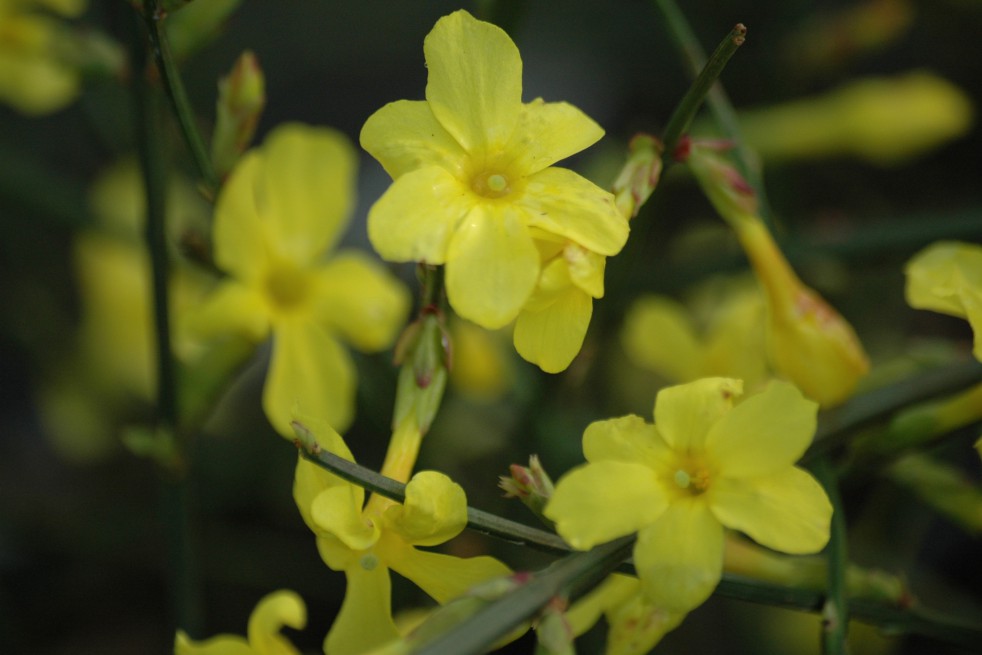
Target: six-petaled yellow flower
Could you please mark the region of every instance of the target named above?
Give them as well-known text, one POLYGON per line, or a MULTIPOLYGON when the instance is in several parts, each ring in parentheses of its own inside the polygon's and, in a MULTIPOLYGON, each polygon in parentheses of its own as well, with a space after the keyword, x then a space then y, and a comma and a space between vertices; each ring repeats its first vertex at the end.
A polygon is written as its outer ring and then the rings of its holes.
POLYGON ((628 236, 628 221, 615 207, 613 196, 572 171, 552 165, 592 144, 602 136, 603 130, 576 108, 566 103, 522 102, 522 63, 516 46, 502 29, 459 11, 440 19, 423 43, 428 75, 425 101, 399 101, 388 104, 369 118, 361 133, 361 145, 380 162, 395 181, 370 210, 368 224, 370 241, 384 259, 445 264, 448 300, 458 314, 486 328, 499 328, 515 319, 536 288, 542 266, 535 239, 571 242, 601 257, 617 254, 628 236))
POLYGON ((296 593, 286 590, 281 590, 269 594, 259 601, 249 620, 246 639, 237 635, 223 634, 198 642, 192 640, 182 631, 178 631, 175 641, 175 655, 299 655, 300 651, 278 632, 284 626, 299 629, 306 625, 306 609, 302 600, 296 593))
MULTIPOLYGON (((345 572, 348 585, 340 612, 325 640, 324 647, 326 655, 359 655, 400 637, 391 615, 391 592, 390 569, 409 579, 442 605, 479 583, 511 573, 507 567, 491 557, 483 556, 466 559, 417 549, 442 544, 459 534, 467 523, 466 499, 463 490, 444 475, 433 471, 418 472, 407 484, 405 505, 374 495, 366 505, 364 488, 345 481, 301 458, 297 465, 294 488, 294 498, 304 520, 317 537, 317 545, 322 558, 331 569, 345 572)), ((349 460, 354 459, 341 437, 327 426, 314 426, 313 435, 320 447, 349 460)), ((401 424, 401 430, 418 430, 412 417, 401 424)))
POLYGON ((774 381, 761 392, 733 405, 742 390, 741 380, 709 378, 662 390, 656 398, 653 425, 634 415, 592 423, 584 433, 583 448, 587 462, 561 479, 544 514, 556 522, 558 531, 574 548, 585 549, 637 531, 634 560, 647 600, 668 611, 685 612, 699 605, 710 595, 722 575, 724 528, 740 530, 767 547, 793 554, 815 553, 828 541, 832 507, 823 489, 811 475, 793 464, 808 447, 815 429, 817 404, 804 398, 793 385, 774 381))
POLYGON ((353 415, 355 368, 340 339, 364 351, 377 351, 389 346, 405 317, 409 302, 407 291, 376 262, 356 251, 343 252, 326 261, 322 258, 336 243, 347 222, 354 199, 355 152, 345 137, 333 130, 288 124, 273 131, 262 148, 247 153, 232 172, 217 201, 214 229, 215 262, 229 274, 187 326, 197 334, 214 334, 236 330, 259 341, 272 331, 272 355, 263 394, 263 408, 276 430, 292 439, 290 423, 295 405, 324 418, 337 429, 345 429, 353 415))

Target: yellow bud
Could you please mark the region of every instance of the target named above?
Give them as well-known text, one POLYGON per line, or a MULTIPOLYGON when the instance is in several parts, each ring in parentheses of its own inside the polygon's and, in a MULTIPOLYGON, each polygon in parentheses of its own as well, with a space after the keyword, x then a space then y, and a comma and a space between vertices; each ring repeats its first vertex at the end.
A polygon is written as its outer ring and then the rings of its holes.
POLYGON ((868 359, 858 338, 849 323, 832 307, 814 291, 802 283, 784 257, 765 226, 757 219, 741 221, 736 225, 738 236, 765 292, 768 308, 768 346, 775 369, 794 383, 807 395, 825 407, 835 405, 845 400, 869 369, 868 359))
POLYGON ((217 172, 222 176, 231 170, 239 156, 248 146, 255 132, 256 126, 265 104, 265 85, 263 73, 254 54, 246 49, 239 57, 230 74, 218 82, 219 95, 216 107, 216 124, 212 142, 211 157, 217 172))

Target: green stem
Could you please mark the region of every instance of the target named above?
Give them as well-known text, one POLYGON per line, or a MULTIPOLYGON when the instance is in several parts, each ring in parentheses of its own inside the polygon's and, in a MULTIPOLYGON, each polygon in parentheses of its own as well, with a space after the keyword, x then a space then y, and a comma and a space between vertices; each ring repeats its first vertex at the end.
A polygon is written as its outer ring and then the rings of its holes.
MULTIPOLYGON (((726 93, 721 85, 715 84, 708 89, 708 105, 723 134, 733 141, 737 160, 738 169, 757 194, 761 217, 769 228, 773 228, 771 213, 764 191, 762 175, 755 156, 745 144, 736 113, 726 93)), ((664 18, 670 34, 687 63, 691 75, 696 76, 706 67, 707 58, 700 44, 687 21, 674 0, 654 0, 655 7, 664 18)), ((673 151, 666 147, 666 154, 673 151)))
POLYGON ((739 22, 720 43, 708 61, 703 57, 704 64, 700 66, 692 84, 678 105, 670 118, 663 135, 664 150, 663 157, 663 165, 666 169, 674 160, 675 149, 707 95, 714 86, 727 63, 745 39, 746 27, 739 22))
POLYGON ((982 366, 974 360, 967 361, 936 368, 893 384, 854 397, 844 404, 821 414, 814 441, 802 458, 802 463, 831 452, 851 438, 854 431, 877 420, 882 419, 903 408, 918 402, 956 391, 977 383, 982 375, 982 366))
POLYGON ((173 110, 209 197, 213 198, 219 187, 219 181, 214 171, 208 151, 195 124, 195 115, 190 105, 181 77, 172 57, 166 36, 159 23, 166 16, 156 0, 144 0, 143 16, 157 69, 173 110))
POLYGON ((846 641, 849 619, 846 585, 846 574, 848 565, 846 521, 844 517, 837 476, 829 456, 824 456, 815 463, 814 472, 825 488, 833 508, 828 549, 827 597, 823 607, 822 647, 824 655, 843 655, 847 652, 846 641))
POLYGON ((190 534, 186 482, 181 443, 176 443, 179 412, 176 381, 176 368, 171 345, 170 312, 168 293, 168 260, 165 223, 166 177, 163 148, 160 139, 160 114, 159 98, 143 73, 147 70, 147 51, 138 28, 133 38, 133 60, 135 64, 134 92, 137 108, 137 140, 146 196, 146 241, 150 257, 152 281, 153 322, 157 352, 157 438, 170 440, 177 454, 164 473, 161 483, 161 517, 165 526, 172 611, 177 626, 193 632, 199 628, 201 621, 200 597, 197 591, 198 580, 190 534))

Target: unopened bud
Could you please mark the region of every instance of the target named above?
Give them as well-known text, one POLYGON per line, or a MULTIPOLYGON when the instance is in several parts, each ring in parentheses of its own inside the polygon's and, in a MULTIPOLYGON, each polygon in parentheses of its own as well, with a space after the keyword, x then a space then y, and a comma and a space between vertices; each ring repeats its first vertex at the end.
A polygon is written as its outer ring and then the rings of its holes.
POLYGON ((623 215, 629 218, 635 217, 644 203, 650 196, 658 184, 662 170, 662 161, 663 145, 657 138, 647 134, 639 133, 633 137, 628 146, 629 152, 627 161, 612 186, 616 205, 623 215))
POLYGON ((575 655, 575 649, 573 644, 574 634, 565 614, 565 603, 558 599, 553 599, 543 610, 542 614, 536 626, 536 634, 537 642, 535 655, 575 655))
POLYGON ((241 54, 229 75, 221 80, 218 85, 219 93, 216 109, 216 123, 212 142, 211 155, 213 164, 218 174, 223 175, 230 171, 241 154, 249 145, 253 137, 266 100, 264 75, 254 54, 247 50, 241 54))
POLYGON ((396 348, 396 361, 401 364, 392 426, 398 426, 410 412, 414 412, 419 430, 423 435, 427 432, 438 410, 446 385, 450 363, 450 338, 445 326, 442 311, 424 311, 418 320, 408 326, 398 341, 396 348))
POLYGON ((550 477, 543 468, 539 459, 536 455, 531 455, 528 468, 514 464, 510 466, 511 477, 500 476, 499 487, 505 491, 506 497, 518 497, 541 521, 552 527, 552 522, 544 516, 543 511, 554 491, 554 486, 550 477))
POLYGON ((690 141, 682 159, 693 173, 704 192, 722 218, 734 226, 750 217, 757 217, 759 205, 755 192, 736 168, 718 153, 722 150, 728 148, 730 144, 719 142, 706 142, 690 141))

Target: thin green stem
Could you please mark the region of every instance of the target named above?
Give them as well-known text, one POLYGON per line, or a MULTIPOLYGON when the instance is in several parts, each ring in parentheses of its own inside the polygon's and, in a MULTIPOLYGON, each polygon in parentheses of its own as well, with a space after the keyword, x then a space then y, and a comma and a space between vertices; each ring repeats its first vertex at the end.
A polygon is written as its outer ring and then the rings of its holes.
MULTIPOLYGON (((770 228, 774 228, 769 206, 764 191, 762 175, 755 156, 746 145, 743 139, 737 115, 723 87, 719 84, 714 84, 708 91, 708 105, 723 134, 734 143, 738 169, 758 195, 760 216, 770 228)), ((654 0, 654 5, 664 18, 671 36, 686 62, 692 76, 697 76, 707 65, 706 55, 687 21, 674 0, 654 0)), ((671 153, 671 149, 666 148, 666 153, 671 153)))
POLYGON ((195 116, 189 101, 179 72, 171 54, 165 32, 161 28, 161 20, 166 16, 156 0, 144 0, 143 17, 157 69, 186 142, 209 197, 214 197, 219 185, 208 151, 195 123, 195 116))
POLYGON ((166 170, 163 144, 160 140, 160 99, 144 74, 147 69, 147 51, 138 27, 133 38, 134 84, 134 93, 137 109, 137 141, 146 196, 146 241, 151 261, 153 322, 157 354, 157 438, 169 440, 176 455, 171 461, 160 463, 167 467, 161 481, 161 517, 166 529, 165 541, 167 547, 172 611, 177 627, 194 632, 200 627, 202 613, 190 530, 187 497, 188 493, 181 444, 177 442, 179 412, 175 363, 171 344, 170 311, 168 292, 169 266, 166 239, 166 170))
POLYGON ((714 86, 730 58, 744 42, 747 28, 739 22, 720 43, 708 61, 703 57, 705 63, 700 67, 692 84, 672 114, 663 134, 664 151, 663 155, 663 165, 666 169, 674 160, 675 149, 707 95, 714 86))
POLYGON ((848 565, 846 524, 839 489, 838 479, 829 456, 824 456, 817 461, 814 467, 814 472, 825 488, 833 508, 828 549, 827 597, 822 610, 823 621, 822 638, 822 647, 824 655, 843 655, 847 652, 846 641, 849 619, 849 611, 846 586, 846 573, 848 565))

